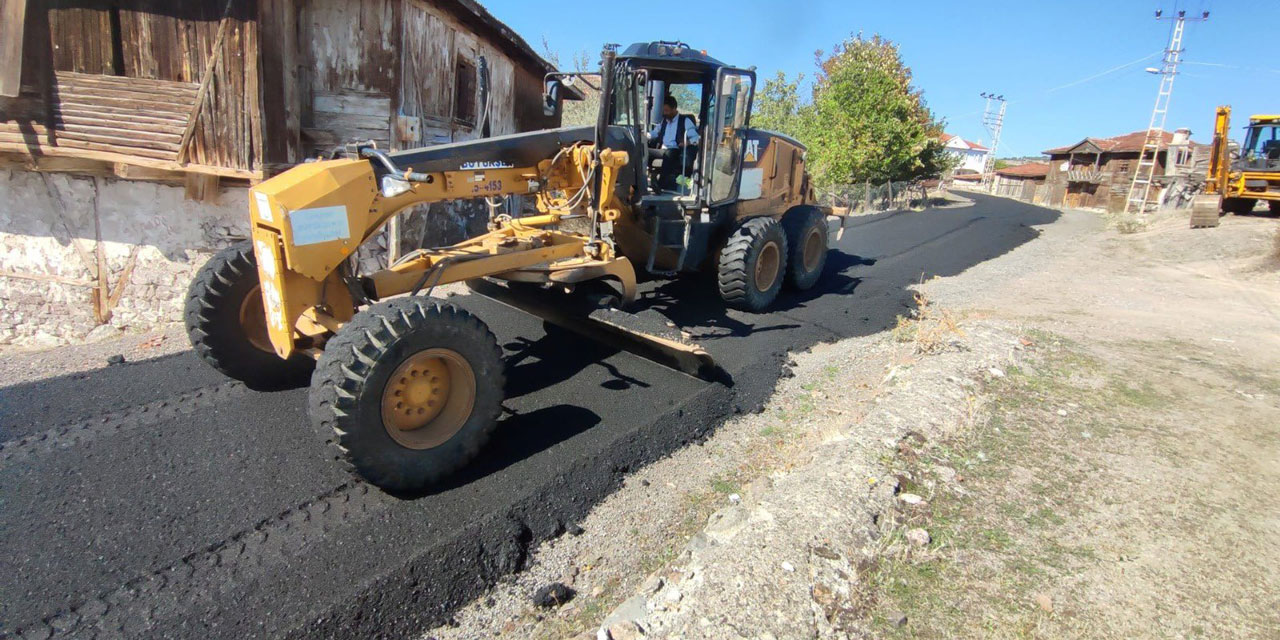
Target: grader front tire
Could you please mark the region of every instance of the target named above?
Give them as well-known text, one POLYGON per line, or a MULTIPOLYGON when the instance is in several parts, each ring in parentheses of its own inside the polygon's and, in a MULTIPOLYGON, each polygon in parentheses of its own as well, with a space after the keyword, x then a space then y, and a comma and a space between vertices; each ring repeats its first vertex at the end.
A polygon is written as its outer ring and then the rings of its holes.
POLYGON ((410 296, 379 303, 357 314, 326 346, 313 379, 309 400, 312 423, 335 446, 351 472, 388 491, 411 493, 432 488, 468 464, 491 436, 500 414, 505 385, 504 364, 495 337, 480 320, 458 307, 410 296))
POLYGON ((305 385, 315 366, 314 359, 298 353, 287 360, 278 357, 272 348, 267 334, 266 319, 261 298, 256 259, 250 242, 242 242, 218 252, 198 272, 189 289, 184 312, 184 319, 189 339, 197 355, 216 370, 257 390, 273 390, 305 385))

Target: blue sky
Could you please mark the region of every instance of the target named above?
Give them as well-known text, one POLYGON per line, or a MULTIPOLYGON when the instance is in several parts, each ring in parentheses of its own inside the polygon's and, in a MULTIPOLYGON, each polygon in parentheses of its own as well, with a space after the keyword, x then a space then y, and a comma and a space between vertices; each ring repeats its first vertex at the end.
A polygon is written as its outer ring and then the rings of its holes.
POLYGON ((1280 55, 1275 55, 1274 32, 1280 24, 1280 0, 1036 0, 973 2, 762 1, 758 0, 630 3, 572 0, 541 3, 524 0, 483 0, 486 7, 540 50, 543 37, 565 62, 574 51, 591 51, 593 62, 602 44, 664 39, 685 41, 730 64, 756 67, 762 79, 778 71, 812 73, 815 49, 827 50, 853 32, 878 33, 898 43, 930 108, 948 121, 948 131, 969 139, 990 142, 981 122, 982 90, 1000 93, 1010 100, 999 155, 1027 155, 1092 136, 1108 136, 1146 129, 1160 79, 1142 70, 1158 64, 1158 55, 1071 87, 1056 89, 1161 51, 1168 41, 1170 23, 1153 18, 1154 8, 1212 12, 1208 23, 1188 23, 1184 44, 1186 64, 1176 81, 1166 129, 1188 126, 1197 141, 1208 142, 1215 106, 1228 103, 1234 107, 1233 138, 1249 113, 1280 113, 1280 55))

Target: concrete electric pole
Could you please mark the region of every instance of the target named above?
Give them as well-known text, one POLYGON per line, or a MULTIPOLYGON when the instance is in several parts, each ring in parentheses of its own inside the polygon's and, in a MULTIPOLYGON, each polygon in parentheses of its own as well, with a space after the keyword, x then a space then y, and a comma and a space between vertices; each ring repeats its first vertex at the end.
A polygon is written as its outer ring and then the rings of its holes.
POLYGON ((993 185, 996 155, 1007 104, 1005 97, 985 92, 980 94, 986 101, 986 106, 984 110, 983 121, 984 126, 991 137, 991 142, 985 157, 982 179, 983 188, 990 192, 993 185))
POLYGON ((1186 21, 1206 21, 1210 15, 1206 10, 1199 18, 1186 18, 1186 11, 1178 11, 1176 16, 1164 16, 1162 11, 1157 10, 1155 16, 1157 20, 1175 20, 1169 42, 1159 69, 1152 68, 1147 71, 1161 75, 1161 81, 1151 116, 1148 129, 1124 208, 1125 213, 1144 214, 1153 203, 1153 186, 1160 148, 1164 143, 1163 134, 1174 81, 1183 50, 1182 41, 1186 21))

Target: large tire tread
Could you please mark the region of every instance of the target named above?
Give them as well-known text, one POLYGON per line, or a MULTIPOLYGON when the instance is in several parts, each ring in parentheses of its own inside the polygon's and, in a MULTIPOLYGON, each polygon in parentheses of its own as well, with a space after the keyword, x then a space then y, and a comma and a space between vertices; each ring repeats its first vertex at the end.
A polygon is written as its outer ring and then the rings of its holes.
POLYGON ((287 360, 254 347, 247 339, 239 323, 240 307, 248 292, 258 285, 258 272, 251 242, 245 241, 224 249, 213 256, 198 272, 189 288, 184 310, 184 321, 190 342, 197 355, 216 370, 255 389, 272 390, 305 385, 315 365, 314 360, 302 354, 296 354, 287 360))
POLYGON ((829 247, 826 243, 829 234, 825 215, 815 207, 804 205, 792 208, 783 216, 782 225, 786 233, 789 250, 785 284, 790 289, 800 291, 809 290, 818 282, 825 268, 829 247), (815 269, 810 271, 805 268, 803 255, 805 240, 811 228, 818 225, 822 227, 824 246, 822 258, 815 269))
POLYGON ((720 253, 717 282, 721 297, 728 306, 748 311, 759 312, 768 307, 776 298, 784 279, 780 273, 769 290, 763 293, 756 288, 754 282, 755 262, 762 247, 771 240, 777 243, 780 253, 780 269, 784 274, 788 254, 787 237, 775 219, 764 216, 746 219, 730 236, 720 253))
POLYGON ((336 458, 350 473, 391 492, 416 493, 435 487, 473 460, 492 435, 500 415, 505 386, 505 367, 496 338, 482 321, 459 307, 419 297, 405 297, 379 303, 357 314, 327 345, 313 377, 309 401, 311 421, 318 434, 336 448, 336 458), (473 412, 461 429, 449 441, 430 449, 414 450, 400 446, 386 434, 381 419, 379 400, 387 377, 407 355, 417 351, 417 347, 444 346, 464 353, 474 372, 478 387, 473 412), (401 354, 397 345, 402 342, 409 351, 401 354))

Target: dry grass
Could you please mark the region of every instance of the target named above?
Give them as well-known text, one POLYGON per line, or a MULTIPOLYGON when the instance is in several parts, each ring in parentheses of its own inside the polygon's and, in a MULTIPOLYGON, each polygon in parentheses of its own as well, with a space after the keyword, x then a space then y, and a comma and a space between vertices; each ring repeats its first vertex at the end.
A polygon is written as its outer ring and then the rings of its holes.
POLYGON ((899 316, 893 334, 895 341, 914 344, 916 354, 934 354, 941 353, 956 342, 956 338, 965 336, 959 325, 959 318, 952 310, 937 308, 929 298, 925 290, 921 288, 914 292, 915 307, 909 316, 899 316))
POLYGON ((924 508, 903 508, 883 547, 878 568, 868 576, 871 622, 888 637, 1057 638, 1211 637, 1262 638, 1280 626, 1280 580, 1271 568, 1280 561, 1280 533, 1266 523, 1280 505, 1274 424, 1280 422, 1280 410, 1254 398, 1273 398, 1279 381, 1267 371, 1241 377, 1241 368, 1185 343, 1137 343, 1085 349, 1045 334, 1029 335, 1040 355, 1027 366, 1011 369, 984 390, 985 415, 969 432, 896 461, 904 490, 926 497, 924 508), (933 541, 923 548, 907 544, 902 533, 911 527, 926 527, 933 541), (906 613, 908 624, 894 628, 891 611, 906 613), (944 468, 958 479, 944 481, 944 468))
POLYGON ((1150 226, 1150 222, 1142 217, 1133 214, 1123 213, 1117 213, 1113 214, 1107 214, 1108 225, 1122 234, 1131 234, 1140 232, 1145 230, 1150 226))

